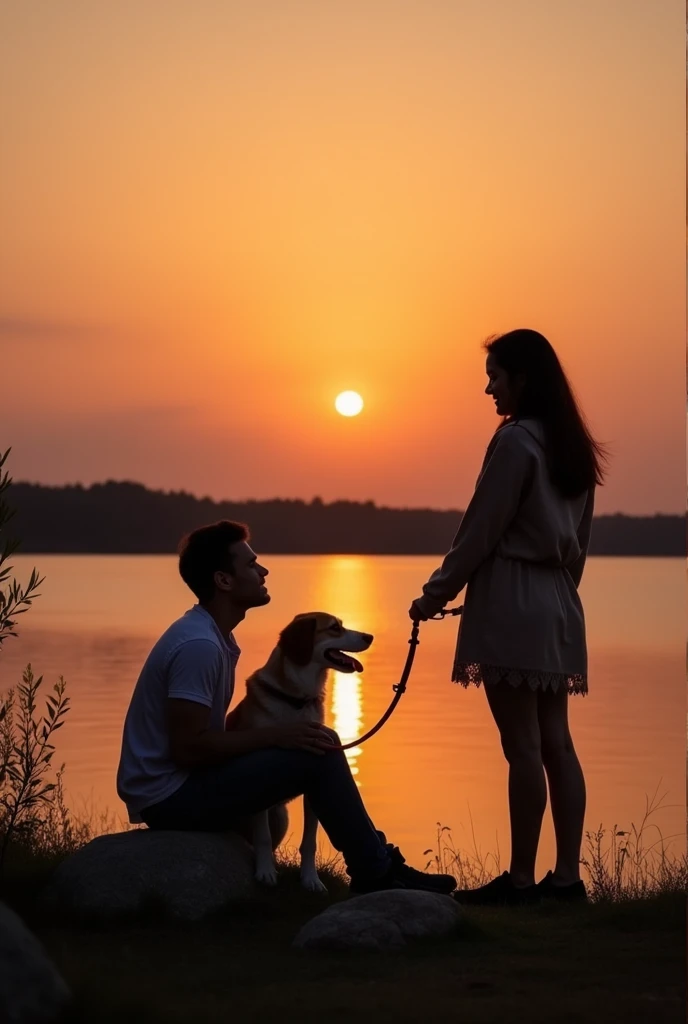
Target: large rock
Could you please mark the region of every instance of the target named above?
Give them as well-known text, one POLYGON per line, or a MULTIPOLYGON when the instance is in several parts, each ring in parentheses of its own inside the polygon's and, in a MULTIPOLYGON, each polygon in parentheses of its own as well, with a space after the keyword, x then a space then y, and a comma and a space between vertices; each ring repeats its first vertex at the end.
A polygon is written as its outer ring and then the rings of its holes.
POLYGON ((244 900, 255 893, 252 850, 244 839, 232 834, 137 829, 96 838, 68 858, 58 866, 45 892, 45 903, 52 910, 66 915, 95 920, 104 920, 131 915, 150 909, 180 920, 199 920, 232 902, 244 900))
POLYGON ((411 940, 449 935, 458 929, 463 917, 461 907, 451 897, 422 891, 402 890, 389 890, 360 896, 335 904, 308 922, 297 935, 294 941, 295 946, 308 949, 343 950, 349 949, 390 950, 402 948, 411 940))
POLYGON ((54 966, 48 959, 42 947, 16 914, 4 905, 0 903, 0 1020, 5 1024, 46 1024, 60 1019, 70 999, 69 990, 54 966))

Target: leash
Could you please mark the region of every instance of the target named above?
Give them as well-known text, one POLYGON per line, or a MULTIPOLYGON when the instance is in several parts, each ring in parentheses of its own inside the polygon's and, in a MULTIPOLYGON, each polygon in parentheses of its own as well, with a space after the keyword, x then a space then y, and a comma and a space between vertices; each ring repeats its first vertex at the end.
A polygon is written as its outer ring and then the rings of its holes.
MULTIPOLYGON (((412 623, 411 636, 408 642, 409 650, 400 681, 392 686, 394 696, 387 710, 374 727, 358 739, 334 748, 338 750, 344 751, 364 743, 379 731, 388 720, 394 711, 405 691, 414 661, 416 648, 419 644, 419 622, 415 620, 412 623)), ((445 617, 460 615, 463 610, 463 606, 449 609, 444 609, 435 615, 430 617, 427 621, 442 621, 445 617)))

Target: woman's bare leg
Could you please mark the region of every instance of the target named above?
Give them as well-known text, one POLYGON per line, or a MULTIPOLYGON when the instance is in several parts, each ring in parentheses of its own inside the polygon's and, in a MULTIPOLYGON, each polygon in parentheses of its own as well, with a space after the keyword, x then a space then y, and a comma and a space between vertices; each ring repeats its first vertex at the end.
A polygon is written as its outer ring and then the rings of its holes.
POLYGON ((485 689, 491 712, 498 727, 504 753, 509 765, 509 801, 511 832, 511 853, 510 876, 513 884, 520 887, 534 884, 535 862, 547 796, 547 792, 541 753, 537 694, 525 685, 514 687, 506 682, 495 685, 486 685, 485 689))
POLYGON ((557 847, 557 857, 553 880, 554 884, 569 885, 580 880, 580 857, 586 802, 586 790, 584 777, 571 737, 568 721, 568 694, 563 686, 557 693, 549 690, 538 692, 538 717, 540 729, 543 761, 548 781, 557 847))

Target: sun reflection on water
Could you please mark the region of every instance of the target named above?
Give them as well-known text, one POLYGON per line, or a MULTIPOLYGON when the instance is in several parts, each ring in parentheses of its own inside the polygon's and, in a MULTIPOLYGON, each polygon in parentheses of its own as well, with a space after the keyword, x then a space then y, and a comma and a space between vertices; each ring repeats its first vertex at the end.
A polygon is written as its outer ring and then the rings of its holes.
MULTIPOLYGON (((349 742, 361 735, 363 722, 362 707, 361 680, 358 674, 343 674, 335 672, 333 676, 331 695, 331 710, 333 718, 333 725, 343 744, 349 742)), ((361 747, 356 746, 344 752, 350 766, 352 775, 356 776, 359 772, 357 761, 362 751, 361 747)))
MULTIPOLYGON (((332 556, 326 560, 322 577, 322 588, 319 598, 324 608, 341 618, 347 628, 364 632, 375 632, 374 621, 374 592, 369 561, 359 556, 332 556)), ((357 673, 349 674, 334 672, 331 677, 329 707, 332 725, 344 743, 354 740, 365 731, 364 717, 364 689, 362 677, 357 673)), ((363 747, 357 746, 345 752, 357 785, 361 785, 359 757, 363 754, 363 747)), ((365 654, 358 655, 365 664, 365 654)))

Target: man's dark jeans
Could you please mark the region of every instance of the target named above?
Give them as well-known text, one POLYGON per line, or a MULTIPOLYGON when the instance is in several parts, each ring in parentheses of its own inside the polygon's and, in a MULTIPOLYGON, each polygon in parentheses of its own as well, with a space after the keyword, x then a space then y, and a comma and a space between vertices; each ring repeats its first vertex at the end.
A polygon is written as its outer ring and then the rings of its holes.
POLYGON ((385 836, 376 830, 367 813, 343 752, 334 751, 319 755, 301 751, 270 748, 235 757, 219 765, 195 770, 181 787, 167 799, 142 811, 143 820, 151 828, 208 831, 230 830, 248 816, 300 795, 305 794, 334 848, 343 854, 348 874, 357 880, 378 878, 386 872, 391 863, 390 852, 385 836))

